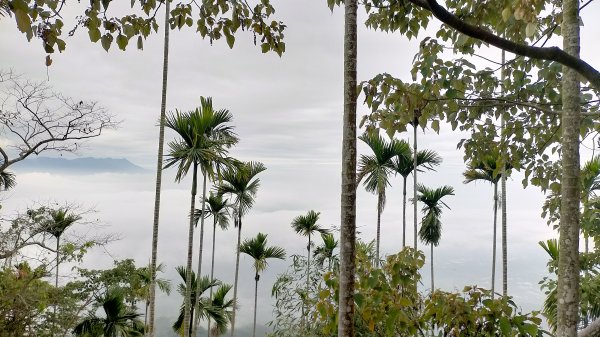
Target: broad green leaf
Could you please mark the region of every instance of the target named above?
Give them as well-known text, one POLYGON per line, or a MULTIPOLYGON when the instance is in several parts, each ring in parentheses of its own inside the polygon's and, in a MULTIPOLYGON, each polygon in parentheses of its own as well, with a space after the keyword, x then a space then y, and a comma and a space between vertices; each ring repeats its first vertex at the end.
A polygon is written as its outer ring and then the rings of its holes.
POLYGON ((22 32, 25 33, 29 30, 31 30, 31 21, 29 16, 26 11, 20 9, 16 9, 18 10, 15 10, 15 17, 18 29, 22 32))

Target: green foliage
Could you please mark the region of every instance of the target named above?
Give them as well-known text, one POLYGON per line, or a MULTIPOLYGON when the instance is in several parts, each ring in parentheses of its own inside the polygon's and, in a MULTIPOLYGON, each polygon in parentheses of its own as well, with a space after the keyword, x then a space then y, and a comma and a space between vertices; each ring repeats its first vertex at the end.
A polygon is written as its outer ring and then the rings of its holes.
MULTIPOLYGON (((357 252, 356 288, 355 299, 356 308, 355 325, 357 336, 425 336, 431 334, 445 336, 539 336, 541 320, 536 313, 524 314, 518 312, 516 304, 509 299, 492 299, 490 291, 474 287, 466 287, 462 293, 452 293, 437 291, 427 297, 417 291, 421 278, 419 271, 424 265, 424 254, 407 247, 399 253, 388 256, 380 268, 375 268, 370 258, 368 246, 359 243, 357 252)), ((317 325, 322 327, 323 336, 336 336, 337 290, 339 286, 336 274, 328 273, 324 276, 326 287, 320 291, 317 301, 318 312, 314 316, 317 325)))
POLYGON ((233 199, 232 207, 235 219, 234 223, 236 227, 240 225, 239 221, 251 208, 254 203, 254 199, 260 185, 260 179, 255 176, 267 169, 261 162, 239 162, 234 167, 230 167, 225 170, 221 177, 221 183, 215 187, 218 195, 230 195, 233 199))
MULTIPOLYGON (((143 49, 143 40, 159 30, 159 22, 156 15, 165 2, 154 0, 144 1, 132 0, 129 8, 125 13, 114 10, 113 0, 92 0, 80 14, 69 9, 75 5, 56 0, 8 0, 2 2, 0 13, 6 12, 14 16, 17 27, 26 37, 29 42, 33 37, 41 39, 46 53, 63 52, 66 47, 65 33, 72 36, 77 30, 86 30, 92 42, 99 42, 107 52, 115 41, 120 50, 125 50, 131 40, 135 38, 138 49, 143 49), (63 16, 74 12, 77 25, 67 32, 63 31, 66 20, 63 16)), ((255 4, 244 1, 212 0, 197 3, 196 6, 186 2, 175 2, 171 7, 169 22, 170 29, 194 28, 202 38, 208 39, 211 43, 224 37, 230 49, 235 44, 235 34, 239 31, 247 31, 253 35, 255 44, 259 41, 262 52, 272 51, 280 55, 285 51, 284 32, 285 26, 281 21, 271 20, 275 10, 268 0, 261 1, 255 4)), ((47 65, 51 65, 51 60, 48 56, 47 65)))

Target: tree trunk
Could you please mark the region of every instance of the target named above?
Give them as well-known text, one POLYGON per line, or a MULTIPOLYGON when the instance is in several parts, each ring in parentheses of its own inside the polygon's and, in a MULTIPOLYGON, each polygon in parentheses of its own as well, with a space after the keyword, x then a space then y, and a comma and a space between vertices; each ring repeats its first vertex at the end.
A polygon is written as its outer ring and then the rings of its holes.
MULTIPOLYGON (((60 265, 59 259, 60 255, 59 251, 60 243, 60 236, 56 236, 56 262, 55 283, 55 288, 58 289, 59 268, 59 263, 60 265)), ((58 329, 58 323, 56 320, 57 302, 59 301, 56 301, 53 308, 53 313, 56 326, 58 329)))
MULTIPOLYGON (((206 191, 207 179, 207 174, 203 169, 203 189, 201 207, 200 227, 199 248, 199 252, 197 273, 199 278, 203 277, 202 276, 201 272, 202 270, 203 248, 204 223, 206 191)), ((196 315, 194 322, 194 326, 192 332, 193 337, 196 337, 197 330, 200 319, 199 315, 196 315)), ((195 300, 194 307, 198 307, 198 306, 201 296, 196 296, 195 300)), ((200 282, 197 282, 196 294, 200 295, 200 282)), ((193 217, 193 212, 191 216, 193 217)))
POLYGON ((382 209, 381 205, 382 199, 381 193, 378 193, 377 210, 377 218, 376 239, 376 247, 375 266, 379 268, 380 250, 380 233, 381 215, 382 209))
MULTIPOLYGON (((234 337, 235 322, 237 307, 238 306, 237 299, 238 273, 239 275, 239 262, 240 252, 241 234, 242 220, 241 215, 238 215, 238 233, 236 253, 236 265, 235 269, 234 288, 233 305, 234 305, 232 313, 231 324, 231 337, 234 337)), ((237 214, 241 214, 241 210, 239 210, 237 214)))
POLYGON ((151 281, 149 299, 149 315, 147 329, 147 337, 154 337, 155 306, 156 270, 157 258, 160 203, 162 175, 162 170, 164 139, 164 130, 167 92, 168 61, 169 41, 169 28, 170 2, 166 0, 165 6, 164 42, 163 57, 162 91, 161 96, 161 107, 159 123, 159 133, 156 176, 155 191, 152 237, 152 247, 150 269, 150 275, 151 281))
POLYGON ((308 303, 309 297, 309 286, 310 280, 309 282, 310 270, 310 252, 311 240, 311 236, 310 231, 308 235, 308 239, 307 252, 308 250, 307 259, 307 265, 306 286, 306 293, 305 304, 306 308, 304 317, 305 327, 308 332, 308 321, 309 307, 308 303))
MULTIPOLYGON (((580 88, 578 74, 567 67, 563 67, 562 86, 562 99, 561 144, 562 148, 561 209, 559 236, 559 256, 557 298, 558 307, 557 320, 557 337, 571 337, 577 335, 577 330, 579 307, 579 220, 580 190, 579 168, 580 162, 579 152, 580 110, 579 100, 580 88)), ((563 38, 563 50, 572 56, 579 57, 580 40, 579 35, 579 2, 575 0, 563 0, 563 20, 561 30, 563 38)))
POLYGON ((431 256, 430 254, 431 264, 431 292, 433 293, 435 289, 434 284, 434 247, 432 242, 430 245, 430 250, 431 256))
MULTIPOLYGON (((503 277, 502 284, 502 293, 504 298, 508 297, 507 288, 508 284, 507 279, 507 222, 506 187, 506 171, 507 155, 506 142, 504 134, 505 123, 504 114, 501 114, 501 153, 502 157, 501 164, 502 162, 501 175, 501 205, 502 247, 502 273, 503 277)), ((502 62, 501 81, 504 82, 506 76, 505 69, 505 52, 503 49, 502 54, 502 62)), ((502 85, 502 90, 504 93, 504 88, 502 85)))
POLYGON ((579 332, 577 336, 580 337, 595 337, 600 336, 600 319, 596 319, 596 320, 592 322, 585 328, 579 332))
MULTIPOLYGON (((216 216, 213 216, 214 220, 213 225, 213 229, 212 248, 212 252, 211 271, 210 278, 212 282, 214 279, 214 264, 215 248, 217 220, 216 216)), ((211 321, 209 315, 208 320, 208 326, 207 337, 210 337, 211 321)), ((213 294, 213 289, 211 286, 210 291, 210 299, 212 302, 213 294)))
POLYGON ((416 111, 415 109, 414 127, 414 131, 413 138, 414 136, 413 151, 413 195, 413 206, 414 238, 414 249, 417 250, 418 244, 418 227, 417 212, 418 214, 417 205, 417 146, 417 135, 418 119, 416 116, 416 111))
POLYGON ((192 315, 191 311, 193 310, 191 301, 192 283, 192 270, 193 248, 194 216, 193 216, 195 209, 195 201, 197 186, 197 171, 198 165, 194 162, 193 169, 193 175, 191 193, 190 211, 189 216, 188 247, 186 269, 186 294, 184 303, 184 337, 190 337, 190 328, 189 324, 192 323, 192 315))
POLYGON ((493 201, 494 202, 493 209, 493 241, 492 248, 493 246, 492 257, 492 274, 491 287, 492 299, 495 295, 495 274, 496 270, 497 234, 497 223, 498 189, 497 182, 494 182, 493 185, 494 190, 493 201))
POLYGON ((253 337, 256 337, 256 330, 257 310, 257 293, 258 287, 259 275, 260 274, 256 273, 255 278, 255 285, 254 304, 254 309, 253 328, 253 337))
POLYGON ((355 308, 354 304, 355 274, 356 217, 356 108, 357 94, 356 90, 357 54, 357 0, 345 0, 344 60, 344 104, 343 125, 342 158, 341 212, 340 251, 340 271, 338 329, 338 337, 354 337, 354 316, 355 308))
POLYGON ((406 245, 406 200, 407 192, 406 188, 407 180, 407 176, 403 176, 403 219, 402 240, 402 247, 403 249, 406 245))
POLYGON ((146 301, 145 306, 145 313, 144 318, 145 318, 144 322, 144 326, 147 327, 148 325, 148 313, 149 305, 149 301, 146 301))

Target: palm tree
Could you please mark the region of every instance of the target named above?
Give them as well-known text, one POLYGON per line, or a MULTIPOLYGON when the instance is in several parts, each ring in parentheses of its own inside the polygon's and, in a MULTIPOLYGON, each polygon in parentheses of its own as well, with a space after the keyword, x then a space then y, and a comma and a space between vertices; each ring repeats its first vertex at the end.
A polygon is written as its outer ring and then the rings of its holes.
MULTIPOLYGON (((152 285, 151 272, 151 268, 149 265, 148 267, 144 267, 137 270, 137 275, 140 280, 140 286, 138 290, 138 298, 139 298, 145 301, 145 318, 144 325, 148 327, 148 312, 150 304, 150 294, 152 285)), ((171 285, 169 280, 159 278, 155 278, 154 282, 158 288, 160 290, 170 296, 171 285)), ((161 262, 161 264, 156 265, 155 272, 164 272, 164 266, 161 262)))
POLYGON ((211 318, 216 324, 216 330, 221 331, 225 331, 228 321, 227 311, 220 307, 214 307, 210 298, 203 298, 201 295, 209 289, 221 285, 220 281, 216 280, 210 280, 207 276, 201 277, 196 277, 196 273, 193 270, 188 272, 184 266, 179 266, 175 269, 185 283, 180 283, 177 288, 178 293, 184 297, 184 303, 181 305, 178 317, 172 327, 175 332, 181 336, 186 334, 184 329, 188 329, 188 334, 192 334, 194 312, 196 317, 205 318, 211 318), (185 303, 199 303, 191 308, 191 313, 188 317, 188 324, 185 324, 185 303), (192 282, 188 288, 187 283, 188 274, 192 276, 192 282), (188 294, 192 298, 185 299, 188 294), (197 297, 199 300, 195 301, 197 297))
POLYGON ((438 245, 441 238, 441 222, 442 206, 443 206, 449 209, 448 205, 441 200, 446 196, 454 195, 454 189, 450 186, 445 186, 435 189, 431 189, 421 185, 418 186, 418 201, 424 203, 422 210, 424 215, 419 233, 420 239, 426 244, 430 244, 431 270, 431 291, 434 292, 434 268, 433 247, 438 245))
MULTIPOLYGON (((307 252, 307 263, 306 286, 306 297, 304 298, 309 298, 309 286, 310 262, 311 234, 318 232, 324 234, 328 233, 327 229, 321 227, 317 222, 319 220, 320 212, 315 212, 314 210, 310 210, 306 215, 301 215, 294 218, 291 224, 296 233, 308 237, 307 252)), ((308 308, 306 308, 305 313, 308 314, 308 308)), ((305 323, 306 321, 306 317, 304 317, 305 323)))
MULTIPOLYGON (((169 142, 170 152, 166 162, 165 168, 177 165, 176 181, 181 181, 192 167, 192 180, 190 210, 190 221, 188 235, 188 250, 186 270, 191 270, 193 243, 195 201, 197 186, 197 179, 198 167, 203 173, 203 190, 202 209, 204 209, 204 203, 206 196, 206 186, 207 176, 214 176, 216 163, 223 164, 227 162, 225 156, 228 148, 237 142, 237 138, 232 131, 233 127, 227 124, 232 120, 232 115, 226 110, 215 111, 212 106, 212 99, 201 97, 201 107, 186 113, 176 112, 167 116, 166 126, 176 132, 182 140, 169 142)), ((203 245, 204 217, 200 217, 201 226, 200 230, 199 257, 199 274, 201 268, 203 245)), ((187 317, 190 313, 192 304, 186 305, 184 325, 188 322, 187 317)), ((188 284, 191 283, 191 276, 189 276, 188 284)), ((187 290, 192 291, 188 286, 187 290)))
POLYGON ((267 247, 267 235, 259 232, 255 238, 245 240, 240 247, 241 252, 248 255, 254 259, 255 279, 254 310, 253 337, 256 337, 256 324, 257 300, 258 282, 260 278, 260 273, 265 270, 268 265, 267 260, 272 258, 281 259, 285 259, 285 251, 283 248, 275 246, 267 247))
MULTIPOLYGON (((442 159, 435 151, 429 150, 419 150, 416 158, 412 157, 414 152, 410 151, 409 155, 407 156, 402 155, 394 157, 392 161, 392 166, 394 171, 402 176, 403 180, 403 218, 402 241, 402 246, 406 247, 406 217, 407 195, 407 177, 413 172, 415 159, 417 164, 417 171, 420 171, 420 167, 429 170, 434 170, 434 166, 441 165, 442 159)), ((400 142, 406 142, 402 140, 400 142)))
POLYGON ((12 172, 6 171, 1 171, 0 174, 0 191, 5 191, 12 188, 16 185, 16 181, 15 176, 12 172))
POLYGON ((91 313, 89 317, 85 319, 74 327, 73 334, 77 336, 94 337, 136 337, 144 335, 144 324, 137 318, 141 315, 127 308, 122 292, 118 289, 112 289, 107 292, 103 298, 99 298, 98 302, 102 307, 105 314, 104 318, 98 317, 91 313))
POLYGON ((150 265, 150 274, 151 282, 149 298, 149 314, 148 337, 154 337, 155 298, 155 288, 158 242, 158 236, 160 212, 160 203, 162 179, 163 156, 164 150, 164 130, 166 115, 167 85, 168 79, 168 63, 170 20, 170 2, 166 0, 165 5, 164 38, 162 78, 161 101, 161 105, 159 121, 159 134, 157 154, 155 194, 153 217, 151 258, 150 265))
MULTIPOLYGON (((242 220, 243 216, 250 210, 254 203, 254 199, 260 185, 260 179, 255 176, 267 169, 261 162, 238 162, 236 167, 231 167, 226 169, 221 176, 222 183, 216 187, 217 195, 230 195, 233 199, 232 205, 234 221, 234 225, 238 230, 238 235, 236 249, 236 262, 234 284, 234 302, 237 306, 237 290, 239 270, 239 262, 241 238, 242 220)), ((231 336, 234 336, 235 327, 236 307, 234 307, 231 322, 231 336)))
POLYGON ((376 246, 376 265, 379 264, 381 214, 384 208, 386 199, 386 188, 390 186, 389 177, 393 170, 392 162, 395 156, 407 156, 410 152, 407 144, 393 139, 388 143, 382 136, 377 133, 366 133, 358 138, 369 146, 373 153, 372 155, 361 155, 358 168, 357 183, 365 179, 363 184, 366 190, 377 195, 377 223, 376 246))
POLYGON ((47 219, 43 225, 43 231, 55 237, 56 241, 56 264, 55 283, 55 287, 58 287, 59 270, 60 258, 60 239, 64 232, 76 222, 81 220, 81 216, 69 212, 68 208, 61 208, 54 210, 49 210, 48 214, 49 218, 47 219))
MULTIPOLYGON (((196 217, 199 218, 203 213, 207 216, 212 216, 213 218, 212 252, 211 269, 210 279, 214 281, 214 266, 216 234, 217 226, 218 224, 221 229, 226 230, 229 225, 229 210, 230 206, 227 199, 224 199, 222 195, 214 194, 211 192, 209 196, 206 200, 207 209, 203 212, 200 210, 196 210, 196 217)), ((211 326, 211 322, 209 318, 208 323, 208 332, 210 335, 211 326)), ((210 290, 210 297, 212 297, 212 287, 210 290)))
POLYGON ((333 234, 329 233, 322 233, 321 237, 323 241, 323 245, 318 247, 314 250, 314 254, 315 260, 319 265, 323 266, 326 259, 328 262, 328 271, 331 272, 333 262, 337 260, 334 251, 338 246, 338 242, 335 238, 333 234))
MULTIPOLYGON (((498 146, 490 146, 490 151, 479 160, 472 160, 467 164, 467 169, 463 174, 465 184, 477 181, 483 181, 490 182, 493 186, 493 229, 492 274, 492 283, 491 287, 492 297, 494 296, 495 292, 496 249, 497 220, 498 200, 498 184, 501 180, 502 172, 501 155, 498 146)), ((510 165, 507 164, 504 171, 509 174, 510 165)), ((503 253, 503 265, 507 264, 503 253)), ((505 240, 503 236, 503 241, 505 240)))
POLYGON ((232 315, 233 311, 234 303, 233 299, 226 300, 225 298, 233 286, 229 284, 220 284, 218 288, 210 298, 211 300, 211 307, 213 311, 221 313, 221 315, 213 315, 209 316, 209 323, 210 321, 210 317, 213 316, 222 317, 225 321, 219 322, 213 328, 209 328, 208 334, 214 336, 218 336, 226 332, 227 325, 231 320, 232 315))

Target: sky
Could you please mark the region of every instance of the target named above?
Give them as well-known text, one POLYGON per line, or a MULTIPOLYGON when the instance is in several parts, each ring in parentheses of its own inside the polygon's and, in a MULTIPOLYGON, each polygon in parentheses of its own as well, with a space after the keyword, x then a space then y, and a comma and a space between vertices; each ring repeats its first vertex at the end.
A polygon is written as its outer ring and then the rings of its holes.
MULTIPOLYGON (((174 31, 171 36, 167 109, 189 110, 199 105, 199 96, 211 96, 215 107, 230 109, 241 142, 230 153, 239 159, 261 161, 268 169, 260 175, 261 185, 255 205, 245 219, 242 235, 246 239, 259 232, 268 233, 268 243, 285 247, 288 255, 305 253, 305 239, 295 234, 290 225, 292 219, 312 209, 321 212, 320 224, 339 227, 340 209, 342 95, 343 11, 330 12, 325 2, 275 1, 276 17, 285 22, 286 53, 281 58, 274 54, 262 54, 249 35, 241 32, 232 51, 220 40, 211 45, 190 30, 174 31)), ((73 201, 95 209, 104 231, 118 234, 122 238, 101 250, 92 251, 84 262, 89 267, 107 267, 116 259, 133 258, 141 265, 147 263, 150 255, 157 139, 162 67, 162 39, 160 34, 148 38, 142 52, 131 48, 124 52, 112 49, 107 53, 98 45, 89 43, 85 31, 67 39, 67 51, 53 56, 53 65, 47 69, 44 64, 45 55, 38 41, 28 43, 10 20, 2 19, 0 23, 0 41, 6 50, 2 55, 2 64, 34 80, 47 80, 56 90, 75 99, 95 100, 121 120, 120 127, 90 141, 78 153, 79 157, 124 158, 148 170, 132 174, 91 172, 87 175, 51 172, 17 172, 18 186, 4 196, 2 213, 8 214, 43 201, 73 201)), ((437 150, 445 161, 436 171, 421 174, 418 180, 428 186, 452 185, 457 192, 446 200, 451 209, 443 213, 443 239, 435 251, 436 286, 446 290, 460 290, 467 285, 490 286, 492 226, 492 186, 484 183, 463 185, 463 153, 455 147, 463 135, 443 126, 439 135, 429 130, 419 132, 419 147, 437 150)), ((507 181, 509 293, 523 310, 539 310, 544 296, 537 283, 546 275, 547 256, 537 242, 557 236, 540 216, 544 196, 535 188, 522 189, 521 174, 516 174, 507 181)), ((164 172, 158 260, 166 265, 165 277, 179 283, 173 267, 185 263, 190 180, 174 183, 175 171, 171 169, 164 172)), ((408 80, 412 59, 418 48, 418 41, 409 41, 401 35, 371 31, 359 24, 358 80, 366 80, 379 73, 387 72, 408 80)), ((396 176, 387 194, 387 205, 382 217, 381 251, 385 254, 397 253, 401 245, 402 180, 396 176)), ((236 231, 217 232, 216 277, 233 283, 236 231)), ((369 241, 375 238, 376 198, 360 187, 358 191, 357 224, 361 239, 369 241)), ((249 325, 252 317, 253 275, 250 258, 241 257, 238 322, 249 325)), ((264 324, 271 319, 270 288, 277 274, 285 270, 289 262, 273 261, 260 282, 258 321, 264 324)), ((600 32, 599 24, 585 20, 600 13, 600 4, 594 2, 585 8, 582 56, 589 59, 595 50, 584 43, 600 32)), ((181 302, 179 295, 161 296, 157 303, 159 316, 172 317, 181 302)), ((428 261, 422 271, 424 287, 430 283, 428 261)), ((501 290, 501 271, 499 258, 496 287, 501 290)), ((358 104, 359 118, 368 112, 368 107, 358 104)), ((210 255, 206 253, 202 270, 209 270, 210 255)), ((359 144, 359 155, 368 152, 363 144, 359 144)), ((488 54, 499 59, 501 53, 491 50, 488 54)), ((410 134, 400 134, 398 138, 411 140, 410 134)), ((166 140, 173 140, 176 135, 167 132, 166 140)), ((412 220, 412 207, 408 207, 407 218, 412 220)), ((412 231, 409 227, 407 241, 412 242, 412 231)))

